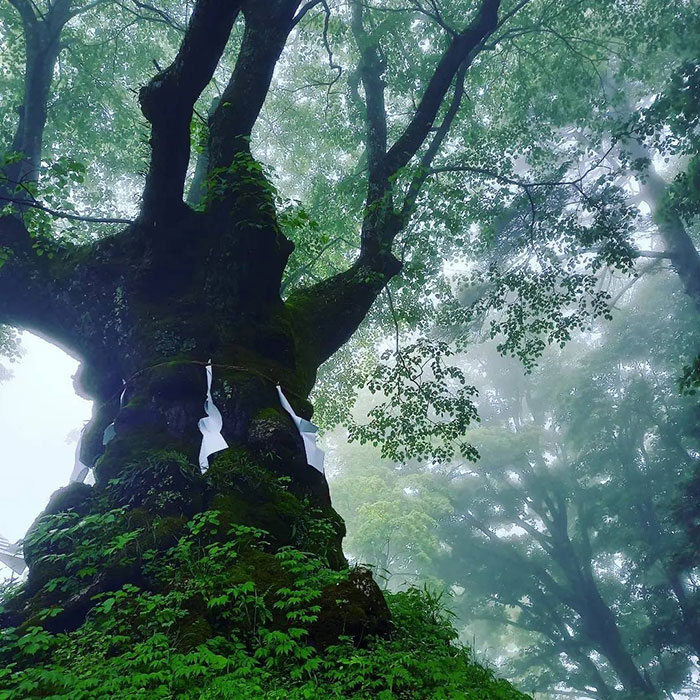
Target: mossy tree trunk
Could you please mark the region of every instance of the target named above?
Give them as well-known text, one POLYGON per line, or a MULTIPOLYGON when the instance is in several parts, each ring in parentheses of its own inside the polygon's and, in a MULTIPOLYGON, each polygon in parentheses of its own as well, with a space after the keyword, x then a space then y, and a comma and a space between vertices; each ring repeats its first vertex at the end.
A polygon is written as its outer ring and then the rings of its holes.
MULTIPOLYGON (((95 468, 96 487, 73 485, 52 499, 47 515, 71 509, 82 514, 126 506, 140 509, 142 521, 152 524, 219 506, 232 519, 269 530, 275 546, 294 543, 302 511, 330 524, 323 550, 330 567, 344 567, 341 545, 344 525, 333 511, 324 476, 306 463, 303 443, 289 415, 281 407, 275 385, 280 385, 297 413, 308 420, 313 412, 308 400, 318 367, 354 333, 379 293, 402 267, 391 251, 393 239, 407 223, 424 177, 418 176, 403 204, 394 206, 393 177, 428 142, 427 167, 445 137, 462 95, 461 79, 485 40, 497 27, 498 0, 483 0, 471 22, 451 39, 412 119, 392 147, 388 146, 380 48, 364 26, 361 3, 353 4, 353 31, 362 57, 359 72, 365 90, 369 181, 359 257, 346 271, 281 300, 281 279, 293 245, 279 229, 272 188, 250 150, 250 136, 265 99, 275 67, 290 32, 314 4, 296 1, 198 0, 175 60, 140 90, 141 110, 151 125, 151 158, 138 219, 118 234, 78 248, 45 241, 38 246, 22 222, 21 211, 36 204, 17 187, 23 169, 37 167, 46 116, 45 107, 61 29, 77 12, 69 0, 60 0, 39 16, 27 0, 12 0, 22 17, 27 38, 45 36, 46 51, 27 51, 27 102, 13 148, 25 157, 4 171, 0 196, 15 203, 19 215, 0 218, 0 244, 12 253, 0 270, 0 321, 39 333, 81 360, 76 389, 96 404, 82 441, 82 460, 95 468), (186 173, 190 159, 190 126, 195 102, 212 77, 236 20, 246 25, 236 67, 210 118, 206 196, 196 209, 184 203, 186 173), (223 435, 230 449, 213 456, 206 478, 199 474, 197 462, 201 438, 198 428, 207 391, 205 364, 212 360, 214 401, 223 415, 223 435), (436 132, 432 125, 457 75, 458 83, 446 121, 436 132), (104 448, 102 435, 113 422, 115 437, 104 448), (285 497, 272 484, 285 476, 285 497)), ((104 571, 69 602, 54 594, 50 602, 67 610, 54 624, 77 624, 95 593, 141 576, 141 571, 104 571)), ((49 553, 29 543, 26 550, 30 571, 26 595, 15 600, 14 620, 30 615, 51 570, 41 563, 49 553)))

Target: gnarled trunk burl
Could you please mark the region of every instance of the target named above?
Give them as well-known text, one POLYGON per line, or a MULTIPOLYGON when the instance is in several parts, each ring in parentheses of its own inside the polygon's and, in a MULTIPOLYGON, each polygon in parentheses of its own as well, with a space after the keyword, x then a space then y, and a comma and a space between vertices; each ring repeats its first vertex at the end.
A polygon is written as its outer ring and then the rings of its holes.
MULTIPOLYGON (((358 71, 365 92, 369 175, 359 257, 346 271, 281 300, 280 286, 292 245, 279 228, 272 189, 250 151, 250 137, 289 33, 315 4, 296 0, 198 0, 175 60, 140 90, 141 109, 151 125, 151 159, 138 220, 116 235, 78 248, 43 241, 39 249, 21 220, 22 208, 34 204, 12 188, 16 172, 7 170, 0 195, 17 203, 18 215, 0 218, 0 244, 13 252, 0 271, 0 321, 38 332, 82 361, 75 386, 96 405, 82 442, 82 460, 95 468, 95 488, 76 483, 54 495, 46 513, 87 513, 125 506, 137 510, 141 525, 187 516, 208 509, 221 510, 229 520, 266 529, 274 547, 298 543, 300 510, 330 523, 322 552, 331 567, 344 567, 341 542, 345 527, 333 510, 324 476, 307 464, 301 436, 280 403, 275 385, 279 383, 298 415, 311 419, 309 397, 319 366, 352 335, 383 288, 401 267, 391 251, 393 240, 409 219, 422 180, 418 177, 406 200, 395 204, 394 176, 427 144, 424 167, 440 148, 461 98, 461 79, 486 39, 498 26, 498 0, 483 0, 464 30, 451 36, 414 116, 391 148, 388 143, 379 44, 364 27, 362 4, 353 2, 353 31, 362 57, 358 71), (210 81, 239 14, 246 25, 235 69, 209 119, 208 174, 202 202, 195 209, 184 203, 185 178, 190 158, 190 126, 195 102, 210 81), (229 449, 214 455, 204 477, 197 466, 201 437, 198 427, 206 394, 205 363, 213 364, 213 398, 222 414, 229 449), (432 126, 457 77, 453 103, 440 129, 432 126), (112 422, 117 435, 104 448, 103 433, 112 422)), ((57 574, 49 547, 33 545, 30 537, 24 549, 30 569, 26 591, 13 601, 0 624, 18 624, 46 606, 60 604, 64 612, 48 621, 55 626, 78 626, 95 594, 133 580, 149 584, 139 567, 100 572, 68 601, 47 593, 43 584, 57 574)), ((20 123, 15 148, 34 157, 45 123, 20 123)), ((381 630, 389 613, 365 581, 360 605, 381 630)), ((39 18, 24 0, 14 0, 21 9, 27 35, 40 30, 51 14, 39 18)), ((62 13, 56 32, 72 16, 70 0, 61 0, 62 13)), ((155 546, 168 547, 165 536, 155 546)))

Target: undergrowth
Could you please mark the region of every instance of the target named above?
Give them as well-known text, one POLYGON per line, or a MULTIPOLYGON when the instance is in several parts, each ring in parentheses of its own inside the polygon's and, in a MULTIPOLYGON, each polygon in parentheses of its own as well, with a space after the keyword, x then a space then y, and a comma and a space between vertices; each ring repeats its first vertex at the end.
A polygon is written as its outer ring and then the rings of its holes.
MULTIPOLYGON (((220 512, 210 510, 190 518, 169 548, 149 548, 142 528, 124 529, 125 508, 82 518, 70 515, 47 521, 32 537, 53 539, 54 560, 63 557, 61 541, 81 533, 82 546, 72 549, 70 566, 62 566, 63 575, 48 580, 41 592, 49 603, 19 627, 0 630, 0 700, 93 700, 180 699, 215 700, 297 699, 520 700, 527 698, 474 661, 471 652, 455 643, 456 633, 438 597, 414 589, 386 596, 393 620, 390 634, 362 639, 342 634, 330 645, 319 644, 318 623, 324 599, 352 576, 352 570, 332 571, 319 556, 293 547, 269 548, 264 531, 249 526, 227 525, 222 542, 220 512), (66 612, 50 600, 66 600, 107 561, 120 557, 141 560, 148 587, 133 583, 93 596, 88 614, 73 631, 52 631, 52 623, 66 612)), ((2 605, 9 605, 20 589, 12 585, 2 592, 2 605)))

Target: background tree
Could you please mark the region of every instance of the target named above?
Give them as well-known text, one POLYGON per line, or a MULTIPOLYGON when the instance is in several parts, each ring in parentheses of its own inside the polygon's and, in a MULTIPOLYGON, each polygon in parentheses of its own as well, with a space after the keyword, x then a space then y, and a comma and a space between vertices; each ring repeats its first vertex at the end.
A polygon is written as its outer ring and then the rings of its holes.
POLYGON ((691 659, 698 655, 697 563, 691 537, 696 519, 686 484, 697 476, 697 402, 677 395, 677 357, 697 346, 695 308, 671 280, 655 277, 635 287, 635 298, 602 333, 576 341, 563 351, 550 351, 534 373, 524 378, 518 365, 495 354, 492 347, 472 348, 462 366, 470 376, 483 375, 478 406, 482 424, 468 432, 481 457, 477 464, 385 465, 365 453, 358 464, 342 456, 338 504, 353 534, 347 545, 353 556, 389 570, 389 584, 420 580, 442 581, 454 594, 452 604, 467 628, 525 689, 553 698, 576 697, 609 698, 694 693, 691 659), (414 534, 409 544, 402 541, 404 529, 414 534))

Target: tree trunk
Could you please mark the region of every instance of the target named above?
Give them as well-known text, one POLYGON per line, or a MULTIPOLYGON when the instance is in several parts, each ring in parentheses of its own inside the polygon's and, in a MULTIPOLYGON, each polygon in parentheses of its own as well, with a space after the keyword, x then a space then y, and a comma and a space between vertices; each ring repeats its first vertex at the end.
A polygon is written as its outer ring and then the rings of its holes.
POLYGON ((614 616, 597 591, 591 591, 585 601, 581 601, 580 610, 585 631, 587 636, 595 641, 595 645, 606 658, 620 680, 625 690, 634 698, 653 700, 660 697, 659 693, 641 674, 637 666, 624 645, 614 616))
POLYGON ((591 567, 590 552, 585 552, 589 557, 581 557, 569 535, 568 503, 563 493, 556 491, 553 501, 559 504, 553 511, 548 530, 551 536, 552 556, 568 580, 571 593, 570 607, 580 615, 582 630, 585 636, 598 651, 605 657, 626 691, 640 698, 651 700, 659 696, 656 690, 646 678, 642 675, 623 641, 615 615, 603 598, 591 567))
MULTIPOLYGON (((79 330, 76 346, 84 360, 75 382, 80 393, 96 401, 93 416, 82 437, 82 462, 95 468, 95 487, 75 483, 57 492, 33 529, 72 510, 83 516, 123 508, 147 531, 160 532, 168 521, 167 534, 156 535, 155 549, 168 547, 194 514, 212 510, 219 512, 223 523, 264 529, 271 553, 289 545, 316 554, 331 570, 347 568, 341 545, 345 525, 332 508, 325 475, 308 464, 302 438, 294 422, 279 401, 278 384, 298 415, 309 420, 313 410, 307 398, 315 379, 318 362, 312 337, 295 322, 295 312, 281 301, 278 291, 282 270, 292 246, 278 230, 264 197, 248 201, 250 190, 237 201, 236 215, 199 214, 183 209, 179 221, 171 221, 165 246, 146 223, 138 222, 118 238, 96 244, 88 257, 61 260, 72 272, 72 284, 84 290, 65 324, 79 330), (210 468, 203 475, 198 465, 202 436, 198 427, 207 394, 206 364, 212 360, 212 397, 223 418, 222 434, 229 447, 209 457, 210 468), (254 259, 266 259, 264 271, 254 266, 254 259)), ((104 564, 69 600, 60 591, 46 592, 47 581, 69 575, 70 551, 65 565, 56 565, 50 542, 35 543, 31 531, 24 546, 29 572, 27 587, 0 619, 0 626, 23 624, 47 606, 60 604, 64 611, 50 622, 55 629, 69 629, 80 625, 96 594, 116 589, 129 582, 148 587, 155 586, 138 557, 129 566, 104 564)), ((336 634, 387 630, 388 611, 377 585, 365 576, 353 589, 362 622, 338 618, 336 634)), ((58 287, 55 299, 68 290, 58 287)))
POLYGON ((634 159, 649 160, 649 166, 640 188, 640 194, 649 207, 654 221, 665 246, 665 252, 669 255, 672 267, 679 276, 685 292, 693 301, 696 307, 700 312, 700 256, 678 213, 669 202, 666 183, 653 166, 650 151, 637 141, 633 141, 628 145, 634 159))
POLYGON ((18 111, 19 120, 11 150, 22 154, 23 158, 9 168, 7 174, 11 184, 21 183, 25 185, 38 179, 41 162, 43 135, 47 118, 47 104, 56 62, 62 47, 60 41, 61 31, 70 18, 70 10, 71 0, 57 0, 41 18, 37 17, 30 11, 22 16, 24 28, 25 42, 25 76, 23 102, 18 111))

